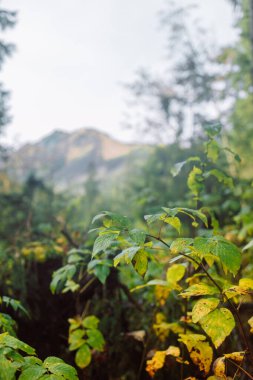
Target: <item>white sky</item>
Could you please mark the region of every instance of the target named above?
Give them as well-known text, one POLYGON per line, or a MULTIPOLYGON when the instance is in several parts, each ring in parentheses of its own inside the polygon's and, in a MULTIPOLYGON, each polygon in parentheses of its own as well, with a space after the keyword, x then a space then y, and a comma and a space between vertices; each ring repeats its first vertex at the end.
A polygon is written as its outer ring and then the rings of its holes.
MULTIPOLYGON (((2 0, 1 7, 19 11, 17 27, 1 36, 17 44, 17 52, 7 61, 1 74, 1 79, 12 94, 10 103, 13 120, 6 128, 5 141, 16 145, 24 142, 36 140, 55 129, 61 129, 69 131, 85 126, 95 127, 121 139, 129 140, 132 135, 122 129, 123 112, 126 108, 125 100, 126 93, 121 84, 132 80, 137 69, 141 67, 160 70, 165 58, 165 34, 160 30, 157 14, 166 4, 166 0, 9 0, 2 0)), ((211 28, 214 39, 224 42, 231 40, 233 11, 227 0, 198 0, 205 24, 211 28)), ((189 0, 177 0, 183 4, 189 0)))

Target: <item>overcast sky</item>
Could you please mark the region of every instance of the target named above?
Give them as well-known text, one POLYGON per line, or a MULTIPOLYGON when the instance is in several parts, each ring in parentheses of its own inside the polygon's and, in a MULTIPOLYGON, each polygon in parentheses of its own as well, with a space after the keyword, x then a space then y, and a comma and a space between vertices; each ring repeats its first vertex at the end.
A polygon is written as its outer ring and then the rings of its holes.
MULTIPOLYGON (((123 112, 126 108, 126 93, 120 83, 131 81, 137 69, 141 67, 159 70, 165 59, 165 35, 159 28, 158 13, 166 4, 166 0, 5 0, 1 0, 2 7, 19 11, 17 27, 3 36, 17 45, 17 51, 7 62, 0 76, 12 94, 10 104, 13 117, 12 123, 7 126, 5 141, 15 144, 36 140, 55 129, 61 129, 69 131, 85 126, 92 126, 109 133, 117 138, 130 139, 131 135, 122 129, 123 112)), ((233 9, 226 0, 198 0, 205 23, 212 30, 213 38, 223 42, 230 41, 232 34, 233 9)), ((189 0, 176 0, 184 4, 189 0)))

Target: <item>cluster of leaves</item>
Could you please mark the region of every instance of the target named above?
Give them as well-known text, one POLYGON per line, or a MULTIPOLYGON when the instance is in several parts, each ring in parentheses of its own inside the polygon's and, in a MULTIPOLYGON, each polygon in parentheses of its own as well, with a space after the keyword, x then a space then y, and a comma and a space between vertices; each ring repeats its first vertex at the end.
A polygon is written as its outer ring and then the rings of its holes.
MULTIPOLYGON (((242 254, 236 245, 222 236, 222 232, 217 229, 210 229, 210 220, 212 225, 212 215, 207 215, 207 209, 171 208, 163 207, 161 212, 157 214, 147 215, 144 218, 148 226, 148 231, 134 228, 128 218, 109 212, 104 212, 96 216, 93 221, 103 220, 102 226, 98 228, 99 235, 95 241, 92 256, 99 260, 111 257, 115 268, 120 264, 131 264, 134 270, 142 277, 148 276, 148 263, 154 261, 154 252, 162 250, 171 264, 167 270, 165 280, 160 278, 150 280, 132 289, 133 291, 152 286, 166 289, 161 298, 173 295, 182 306, 186 300, 186 307, 178 321, 157 323, 155 327, 156 332, 161 336, 161 331, 166 330, 167 336, 172 333, 177 335, 177 344, 186 346, 190 360, 199 368, 199 376, 204 376, 210 375, 211 367, 216 354, 213 347, 217 350, 232 333, 238 334, 238 339, 242 340, 243 351, 230 353, 224 353, 222 357, 215 360, 213 366, 214 376, 209 376, 209 380, 221 376, 225 376, 225 361, 232 362, 236 367, 236 371, 241 370, 247 373, 247 369, 250 365, 250 347, 246 332, 241 320, 238 307, 243 301, 243 297, 251 296, 253 288, 253 279, 237 275, 242 269, 242 254), (191 219, 193 228, 201 228, 202 236, 173 238, 173 234, 168 233, 167 226, 180 234, 185 223, 185 217, 191 219), (242 361, 246 367, 242 368, 242 361)), ((217 168, 209 168, 210 164, 215 165, 220 154, 221 149, 215 138, 219 133, 219 128, 207 129, 209 139, 206 145, 207 165, 201 162, 202 168, 194 166, 188 177, 188 186, 196 201, 201 200, 200 193, 204 191, 205 183, 212 174, 226 187, 232 189, 233 181, 230 176, 217 168)), ((174 356, 183 366, 190 364, 184 357, 180 357, 180 347, 170 348, 158 352, 147 363, 147 370, 152 377, 164 364, 167 356, 174 356)), ((177 165, 175 170, 177 174, 186 162, 177 165)), ((199 162, 199 158, 191 158, 187 162, 199 162)), ((238 162, 240 158, 229 150, 238 162)), ((251 248, 251 242, 245 248, 251 248)), ((162 334, 164 340, 166 335, 162 334)))
POLYGON ((25 343, 7 333, 2 333, 0 336, 0 375, 1 379, 12 380, 16 379, 25 380, 31 379, 72 380, 76 380, 78 379, 76 370, 71 366, 65 363, 62 359, 55 357, 48 357, 43 361, 38 358, 34 349, 25 343))
POLYGON ((70 324, 69 331, 69 351, 76 351, 75 357, 75 361, 76 365, 80 368, 85 368, 90 364, 92 357, 92 350, 103 351, 105 343, 102 333, 98 329, 99 320, 94 316, 90 316, 83 318, 79 316, 68 320, 70 324))

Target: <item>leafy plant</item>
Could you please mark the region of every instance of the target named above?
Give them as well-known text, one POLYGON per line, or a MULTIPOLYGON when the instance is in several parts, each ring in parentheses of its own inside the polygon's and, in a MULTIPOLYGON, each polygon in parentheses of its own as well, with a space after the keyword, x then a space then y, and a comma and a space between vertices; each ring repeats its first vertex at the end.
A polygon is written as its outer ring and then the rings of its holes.
POLYGON ((76 365, 80 368, 85 368, 90 364, 92 357, 92 350, 103 351, 105 343, 102 333, 99 331, 98 327, 99 321, 97 317, 91 315, 84 318, 78 316, 74 318, 69 319, 70 326, 69 329, 69 351, 76 351, 75 357, 75 361, 76 365))
POLYGON ((38 358, 34 349, 25 343, 7 333, 0 334, 0 378, 6 380, 11 380, 18 379, 22 380, 39 379, 76 380, 78 379, 76 370, 71 366, 65 363, 62 359, 55 357, 48 357, 43 361, 38 358))
MULTIPOLYGON (((244 297, 252 294, 253 284, 252 279, 242 277, 242 253, 236 245, 224 237, 216 222, 212 209, 203 207, 195 209, 181 207, 171 208, 163 207, 160 213, 148 215, 144 217, 148 227, 147 231, 134 228, 128 218, 106 211, 96 216, 92 222, 102 220, 102 224, 98 229, 99 236, 95 239, 92 257, 100 261, 110 254, 113 258, 114 268, 121 264, 130 264, 141 277, 146 278, 149 273, 149 263, 153 261, 155 252, 163 252, 162 256, 157 254, 156 260, 170 263, 166 273, 166 279, 153 279, 132 289, 134 291, 151 286, 165 289, 167 298, 173 296, 176 300, 181 313, 176 321, 164 321, 157 324, 155 330, 159 335, 162 329, 166 330, 167 336, 176 334, 178 344, 171 355, 171 349, 156 352, 147 363, 147 370, 152 377, 166 362, 166 357, 171 356, 183 367, 189 365, 188 357, 198 368, 198 377, 205 378, 211 374, 213 362, 213 376, 209 376, 210 380, 220 376, 224 377, 232 371, 234 376, 240 371, 248 374, 251 367, 252 354, 247 332, 241 318, 239 309, 244 297), (232 353, 225 351, 227 339, 235 335, 240 343, 233 345, 240 349, 232 353), (184 231, 191 231, 192 236, 174 238, 175 233, 180 234, 184 231), (214 361, 218 348, 222 355, 214 361), (188 354, 184 353, 186 347, 188 354)), ((191 158, 184 163, 178 164, 174 174, 178 174, 184 164, 195 162, 187 181, 190 192, 197 204, 204 203, 206 191, 210 177, 215 177, 219 184, 231 192, 234 186, 234 182, 231 176, 217 166, 218 157, 227 153, 232 154, 235 160, 239 161, 239 157, 228 149, 221 146, 218 139, 220 127, 207 128, 208 140, 206 144, 206 161, 191 158)), ((193 370, 192 376, 197 372, 193 370)))

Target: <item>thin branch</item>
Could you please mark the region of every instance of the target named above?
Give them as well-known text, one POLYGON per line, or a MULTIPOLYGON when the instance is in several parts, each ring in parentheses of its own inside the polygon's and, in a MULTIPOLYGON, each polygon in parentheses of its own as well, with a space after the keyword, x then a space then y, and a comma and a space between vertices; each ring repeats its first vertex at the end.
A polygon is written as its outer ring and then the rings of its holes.
POLYGON ((140 311, 144 311, 143 310, 142 308, 134 298, 130 292, 127 286, 126 285, 119 282, 118 285, 123 291, 127 297, 130 302, 140 311))
POLYGON ((252 379, 253 380, 253 376, 249 373, 243 368, 239 365, 233 361, 227 358, 228 361, 233 364, 240 370, 250 378, 248 379, 252 379))
POLYGON ((70 244, 71 245, 75 248, 79 248, 79 244, 73 240, 72 236, 70 234, 65 227, 63 228, 62 228, 60 232, 61 232, 70 244))
POLYGON ((95 277, 92 278, 83 286, 79 292, 79 294, 82 294, 97 278, 95 277))

